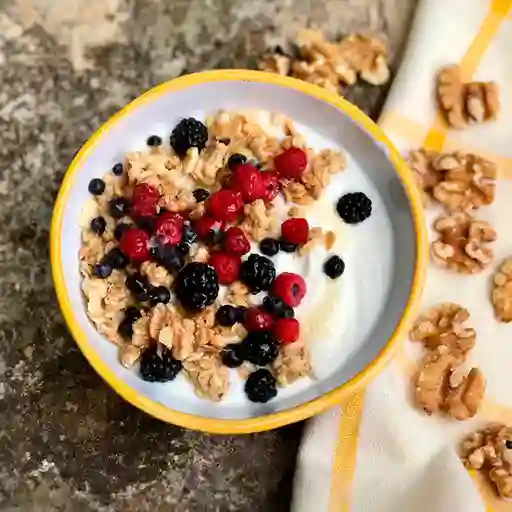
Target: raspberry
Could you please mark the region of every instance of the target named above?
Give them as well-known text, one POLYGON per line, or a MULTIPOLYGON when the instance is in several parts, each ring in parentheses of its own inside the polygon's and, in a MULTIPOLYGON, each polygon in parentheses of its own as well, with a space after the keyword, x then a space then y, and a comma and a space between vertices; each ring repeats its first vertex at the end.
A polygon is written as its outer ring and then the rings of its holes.
POLYGON ((272 289, 272 294, 280 298, 290 307, 297 307, 301 302, 306 292, 306 284, 304 280, 300 275, 292 273, 284 272, 275 279, 272 289))
POLYGON ((308 239, 309 226, 307 220, 303 218, 292 218, 287 220, 282 224, 281 229, 282 235, 285 240, 294 244, 298 245, 302 245, 306 243, 308 239))
POLYGON ((153 187, 145 183, 139 183, 135 188, 133 193, 131 213, 135 216, 144 217, 150 217, 156 215, 157 211, 157 206, 160 196, 159 192, 153 187))
POLYGON ((240 195, 229 189, 221 189, 210 196, 207 207, 209 212, 212 217, 220 221, 230 222, 236 220, 237 217, 240 211, 243 207, 243 203, 240 195))
POLYGON ((251 308, 246 311, 244 322, 244 326, 248 332, 257 331, 266 331, 270 329, 273 323, 273 319, 271 315, 266 312, 261 310, 257 308, 251 308))
POLYGON ((184 220, 181 214, 173 212, 165 212, 159 216, 155 224, 155 234, 161 241, 165 245, 175 245, 179 243, 182 236, 184 220))
POLYGON ((371 216, 372 210, 372 201, 362 192, 355 192, 353 193, 347 193, 340 198, 337 204, 337 211, 340 217, 348 224, 356 224, 362 222, 371 216))
POLYGON ((215 269, 219 284, 228 285, 238 279, 241 262, 241 257, 221 252, 216 252, 211 255, 208 263, 215 269))
POLYGON ((263 197, 262 197, 265 202, 270 202, 278 195, 280 185, 278 172, 273 171, 268 171, 261 173, 263 183, 264 191, 263 197))
POLYGON ((205 148, 208 137, 208 131, 206 126, 200 121, 192 117, 190 118, 182 119, 173 130, 170 139, 170 143, 177 155, 181 157, 186 155, 189 148, 196 146, 199 152, 205 148))
POLYGON ((236 166, 232 175, 231 185, 233 189, 241 193, 244 203, 251 203, 256 200, 264 197, 265 193, 265 188, 262 174, 255 166, 250 163, 244 163, 244 164, 236 166))
POLYGON ((274 159, 274 164, 276 169, 279 174, 287 178, 294 179, 299 179, 301 176, 307 165, 307 154, 301 149, 296 147, 292 147, 278 155, 274 159))
POLYGON ((137 262, 142 262, 148 260, 150 255, 149 252, 149 235, 144 231, 135 227, 130 227, 124 231, 120 241, 120 249, 130 259, 137 262))
POLYGON ((297 341, 300 335, 300 325, 298 321, 294 318, 283 318, 277 320, 274 324, 272 328, 272 332, 278 341, 283 344, 288 344, 297 341))
POLYGON ((226 231, 225 238, 225 250, 230 254, 241 256, 249 252, 250 250, 250 243, 242 229, 237 227, 231 227, 226 231))

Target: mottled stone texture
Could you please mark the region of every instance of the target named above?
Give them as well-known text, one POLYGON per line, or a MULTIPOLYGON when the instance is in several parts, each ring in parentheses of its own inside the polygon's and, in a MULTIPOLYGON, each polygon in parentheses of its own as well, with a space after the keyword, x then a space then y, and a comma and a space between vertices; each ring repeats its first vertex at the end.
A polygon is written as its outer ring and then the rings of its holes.
MULTIPOLYGON (((175 428, 152 419, 119 399, 86 364, 65 327, 54 296, 48 259, 48 233, 53 202, 68 163, 83 141, 107 118, 129 100, 154 85, 182 73, 211 68, 254 66, 255 58, 267 44, 280 43, 307 23, 316 23, 333 36, 360 29, 375 30, 388 35, 392 50, 392 64, 395 69, 415 3, 409 0, 139 0, 0 0, 0 226, 0 362, 0 509, 30 511, 134 510, 183 511, 279 511, 288 509, 295 458, 301 430, 300 425, 251 436, 239 437, 210 436, 175 428)), ((377 114, 386 91, 360 85, 349 92, 349 97, 373 116, 377 114)))

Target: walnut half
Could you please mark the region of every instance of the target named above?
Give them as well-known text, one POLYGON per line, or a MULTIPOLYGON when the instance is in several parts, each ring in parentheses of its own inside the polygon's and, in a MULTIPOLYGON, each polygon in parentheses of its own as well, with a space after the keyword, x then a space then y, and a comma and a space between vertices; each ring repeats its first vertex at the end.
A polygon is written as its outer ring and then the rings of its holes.
POLYGON ((501 265, 495 274, 493 279, 492 302, 494 308, 495 316, 502 322, 512 322, 512 258, 507 258, 501 265))

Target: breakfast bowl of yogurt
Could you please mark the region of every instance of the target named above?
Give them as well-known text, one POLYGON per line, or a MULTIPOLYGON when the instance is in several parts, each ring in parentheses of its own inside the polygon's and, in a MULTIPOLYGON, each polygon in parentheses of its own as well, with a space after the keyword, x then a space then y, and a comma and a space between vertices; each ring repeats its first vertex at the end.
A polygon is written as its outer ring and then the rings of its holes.
POLYGON ((184 76, 149 90, 107 121, 80 149, 67 171, 55 205, 51 233, 51 259, 56 292, 69 329, 89 363, 124 399, 159 419, 188 428, 221 433, 248 433, 277 427, 315 415, 366 383, 388 362, 407 329, 421 291, 426 263, 426 241, 421 200, 408 167, 380 129, 354 106, 333 93, 294 79, 255 71, 223 70, 184 76))

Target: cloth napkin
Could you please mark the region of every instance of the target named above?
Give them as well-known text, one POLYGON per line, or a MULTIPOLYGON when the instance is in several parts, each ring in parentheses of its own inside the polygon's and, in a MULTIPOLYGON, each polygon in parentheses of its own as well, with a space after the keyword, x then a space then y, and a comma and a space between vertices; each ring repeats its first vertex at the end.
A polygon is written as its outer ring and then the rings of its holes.
MULTIPOLYGON (((512 0, 420 0, 406 52, 380 120, 380 125, 403 154, 420 146, 439 151, 465 150, 489 158, 499 165, 497 197, 493 205, 479 210, 476 216, 490 222, 498 233, 498 240, 493 245, 495 260, 485 271, 476 275, 461 275, 429 265, 421 310, 445 302, 455 302, 470 310, 470 323, 477 331, 476 347, 472 350, 470 364, 480 367, 487 380, 486 397, 477 417, 464 423, 434 415, 430 417, 416 410, 411 402, 411 376, 416 372, 420 346, 406 340, 394 359, 367 388, 359 390, 340 405, 311 420, 307 425, 299 455, 294 485, 293 512, 491 512, 512 511, 512 503, 499 500, 490 484, 479 474, 468 473, 458 459, 457 448, 463 436, 491 421, 512 422, 512 324, 497 323, 490 300, 490 283, 494 272, 503 259, 512 256, 512 57, 512 0), (460 131, 448 129, 437 110, 435 96, 435 76, 440 68, 452 64, 460 64, 464 81, 496 81, 500 87, 502 109, 497 121, 460 131)), ((430 227, 434 216, 427 212, 427 221, 430 227)))

